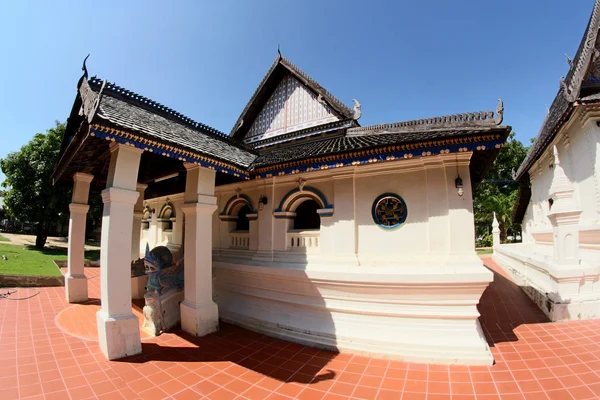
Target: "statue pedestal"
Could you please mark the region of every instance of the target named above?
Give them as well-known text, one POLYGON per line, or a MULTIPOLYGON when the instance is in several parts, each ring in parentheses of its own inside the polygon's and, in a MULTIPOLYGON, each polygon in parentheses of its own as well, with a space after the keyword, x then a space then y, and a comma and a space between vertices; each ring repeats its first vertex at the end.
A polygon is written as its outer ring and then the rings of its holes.
POLYGON ((143 309, 144 320, 143 327, 147 329, 155 335, 157 335, 172 328, 180 322, 180 304, 184 299, 184 291, 173 287, 159 296, 156 292, 148 293, 144 296, 146 303, 143 309))

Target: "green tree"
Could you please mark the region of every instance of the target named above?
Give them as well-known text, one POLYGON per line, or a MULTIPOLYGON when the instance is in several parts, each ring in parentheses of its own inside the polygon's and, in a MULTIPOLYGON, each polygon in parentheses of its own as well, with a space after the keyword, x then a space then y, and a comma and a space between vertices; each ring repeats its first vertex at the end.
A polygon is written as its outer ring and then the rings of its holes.
POLYGON ((8 213, 22 222, 33 224, 35 228, 36 238, 36 247, 40 248, 44 247, 49 230, 53 224, 59 221, 60 217, 68 214, 69 191, 54 188, 51 182, 51 175, 59 154, 61 142, 65 129, 65 124, 56 122, 56 126, 48 130, 45 134, 39 133, 35 135, 31 141, 22 147, 19 151, 8 154, 6 158, 0 160, 0 166, 7 179, 1 184, 5 189, 3 201, 8 213))
POLYGON ((513 173, 517 171, 527 153, 528 148, 515 138, 515 133, 511 132, 494 163, 488 172, 485 179, 477 188, 474 195, 474 213, 476 232, 477 237, 490 233, 494 211, 499 221, 502 241, 507 241, 507 236, 520 232, 520 226, 512 223, 512 211, 518 195, 519 183, 513 180, 513 173))

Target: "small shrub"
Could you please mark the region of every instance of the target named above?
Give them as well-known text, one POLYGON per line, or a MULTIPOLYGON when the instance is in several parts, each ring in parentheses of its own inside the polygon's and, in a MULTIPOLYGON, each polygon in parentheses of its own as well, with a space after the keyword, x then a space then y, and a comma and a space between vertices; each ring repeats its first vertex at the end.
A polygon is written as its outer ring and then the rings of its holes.
POLYGON ((490 233, 485 235, 479 240, 477 240, 476 245, 476 247, 492 247, 493 245, 493 234, 490 233))

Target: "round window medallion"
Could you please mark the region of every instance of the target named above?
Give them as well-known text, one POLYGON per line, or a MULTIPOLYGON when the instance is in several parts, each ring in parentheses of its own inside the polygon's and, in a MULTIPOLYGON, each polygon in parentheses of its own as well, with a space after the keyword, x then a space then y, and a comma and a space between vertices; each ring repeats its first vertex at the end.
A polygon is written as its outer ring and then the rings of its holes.
POLYGON ((380 226, 387 229, 392 229, 400 226, 406 221, 407 215, 407 208, 403 199, 398 195, 391 193, 386 193, 376 198, 372 208, 372 214, 374 222, 380 226))

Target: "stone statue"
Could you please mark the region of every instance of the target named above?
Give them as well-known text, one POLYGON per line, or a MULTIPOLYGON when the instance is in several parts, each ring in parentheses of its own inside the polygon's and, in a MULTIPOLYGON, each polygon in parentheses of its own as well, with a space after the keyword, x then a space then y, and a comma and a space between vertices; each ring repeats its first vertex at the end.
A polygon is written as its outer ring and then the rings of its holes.
POLYGON ((147 244, 144 260, 145 273, 149 275, 147 290, 148 293, 157 292, 159 295, 163 292, 175 287, 179 290, 182 290, 184 285, 184 279, 183 260, 173 265, 173 258, 170 250, 164 246, 160 246, 156 247, 150 251, 147 244))
POLYGON ((146 249, 145 257, 132 262, 131 267, 131 277, 137 277, 146 274, 149 276, 147 287, 147 293, 155 293, 159 295, 163 292, 172 288, 183 289, 184 283, 183 259, 174 264, 171 251, 166 246, 159 246, 150 250, 147 244, 146 249))

